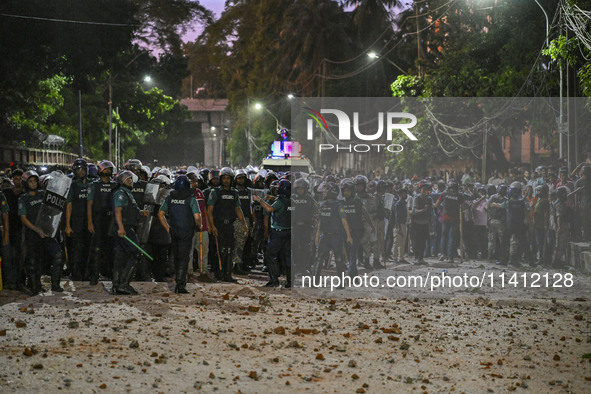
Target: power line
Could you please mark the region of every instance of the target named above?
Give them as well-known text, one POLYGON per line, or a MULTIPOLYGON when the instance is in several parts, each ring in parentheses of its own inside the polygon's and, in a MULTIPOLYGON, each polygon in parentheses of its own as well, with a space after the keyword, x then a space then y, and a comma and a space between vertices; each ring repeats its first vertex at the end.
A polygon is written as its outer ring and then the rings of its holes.
POLYGON ((125 26, 138 27, 142 25, 131 24, 115 23, 101 22, 83 21, 49 18, 19 15, 7 14, 1 13, 0 16, 15 18, 37 20, 64 23, 85 24, 92 25, 115 26, 121 27, 125 26))

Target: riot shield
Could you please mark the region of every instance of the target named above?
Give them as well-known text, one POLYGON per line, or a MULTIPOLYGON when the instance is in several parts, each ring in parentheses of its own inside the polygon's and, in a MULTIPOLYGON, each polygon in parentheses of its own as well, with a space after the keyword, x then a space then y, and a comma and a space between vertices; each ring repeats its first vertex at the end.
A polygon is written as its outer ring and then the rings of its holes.
POLYGON ((147 216, 141 216, 137 229, 138 238, 142 244, 146 243, 148 240, 151 226, 154 214, 154 210, 157 200, 159 189, 159 184, 153 183, 148 183, 145 187, 145 191, 142 199, 142 203, 140 207, 141 210, 147 210, 150 214, 147 216))
POLYGON ((394 195, 390 193, 385 193, 384 196, 384 208, 387 210, 391 211, 393 205, 394 199, 394 195))
POLYGON ((58 229, 62 214, 66 206, 66 198, 70 188, 72 180, 64 174, 56 172, 52 172, 49 179, 45 192, 42 204, 35 222, 35 226, 41 229, 44 233, 50 237, 55 237, 58 229))

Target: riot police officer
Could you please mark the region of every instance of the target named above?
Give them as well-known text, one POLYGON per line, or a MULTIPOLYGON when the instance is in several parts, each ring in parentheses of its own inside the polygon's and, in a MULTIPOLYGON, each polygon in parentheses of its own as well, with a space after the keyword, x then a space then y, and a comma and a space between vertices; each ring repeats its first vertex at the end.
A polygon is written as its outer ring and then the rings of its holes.
POLYGON ((218 251, 222 267, 222 280, 228 282, 237 282, 232 277, 232 259, 235 245, 234 228, 233 223, 237 217, 242 223, 245 233, 248 234, 248 226, 243 215, 241 208, 237 190, 231 187, 234 174, 231 168, 225 167, 220 170, 220 178, 222 186, 213 189, 209 195, 207 216, 211 225, 211 232, 217 244, 215 246, 218 251))
MULTIPOLYGON (((235 229, 236 243, 235 254, 233 259, 234 265, 234 273, 240 275, 248 274, 250 268, 248 264, 247 265, 248 242, 252 243, 252 240, 249 234, 246 235, 239 229, 240 223, 235 221, 235 229)), ((250 181, 247 177, 247 172, 243 169, 238 169, 235 174, 235 187, 238 192, 238 194, 242 212, 249 227, 252 228, 253 218, 251 208, 251 202, 252 196, 248 186, 250 181)))
POLYGON ((357 263, 356 264, 363 235, 363 224, 364 220, 369 223, 374 233, 375 229, 371 220, 360 199, 355 196, 355 186, 352 181, 348 180, 341 185, 341 191, 344 198, 342 203, 350 229, 352 241, 352 244, 346 244, 348 263, 348 274, 352 277, 358 275, 357 263))
POLYGON ((334 182, 328 182, 323 188, 324 200, 320 203, 319 210, 319 224, 317 230, 315 242, 317 246, 317 254, 313 273, 316 277, 320 275, 323 262, 327 259, 331 251, 333 252, 337 270, 337 274, 340 275, 345 272, 345 265, 343 261, 343 248, 344 246, 343 231, 346 235, 346 242, 352 245, 353 241, 347 220, 345 211, 340 201, 336 200, 339 194, 339 188, 334 182))
POLYGON ((295 261, 293 261, 294 269, 299 273, 306 273, 306 271, 311 271, 311 263, 313 260, 312 237, 314 228, 318 213, 318 205, 312 195, 308 192, 309 186, 308 182, 303 178, 298 178, 293 185, 294 192, 292 196, 293 218, 292 222, 293 230, 293 243, 298 253, 293 256, 295 261))
MULTIPOLYGON (((146 202, 145 200, 146 190, 148 182, 143 178, 147 177, 147 174, 142 175, 145 171, 141 161, 137 159, 129 159, 124 165, 125 170, 128 170, 138 177, 138 179, 133 185, 131 192, 139 209, 148 211, 153 214, 154 205, 146 202)), ((141 254, 136 266, 136 280, 145 281, 150 280, 150 265, 146 258, 141 254)), ((136 234, 148 233, 149 229, 144 229, 144 226, 148 226, 151 222, 148 220, 139 220, 136 226, 136 234)), ((157 175, 164 174, 170 178, 171 176, 170 170, 160 169, 157 175)), ((140 240, 144 248, 146 244, 140 240)))
POLYGON ((26 193, 20 196, 19 201, 19 209, 18 211, 25 229, 24 236, 24 243, 26 250, 26 268, 29 288, 32 294, 35 295, 43 291, 40 280, 41 276, 41 263, 46 256, 51 256, 52 260, 51 271, 51 290, 57 292, 62 292, 63 290, 60 285, 60 280, 64 262, 63 257, 62 250, 56 239, 50 237, 34 224, 36 220, 43 201, 44 191, 39 191, 39 175, 34 171, 30 170, 23 173, 23 181, 26 193))
POLYGON ((135 229, 141 215, 147 216, 149 211, 140 211, 140 210, 131 192, 134 180, 138 179, 136 175, 126 169, 117 175, 117 180, 119 187, 115 192, 113 196, 114 216, 117 232, 115 239, 113 274, 112 281, 113 286, 112 290, 113 294, 138 294, 136 290, 130 285, 136 262, 137 249, 131 242, 138 244, 139 242, 135 229))
POLYGON ((78 281, 87 279, 88 275, 88 263, 91 235, 88 229, 87 198, 90 183, 87 178, 87 161, 81 157, 73 161, 72 168, 74 172, 74 177, 67 197, 65 234, 71 239, 72 252, 70 256, 70 265, 72 280, 78 281))
POLYGON ((285 178, 278 182, 277 193, 277 198, 273 204, 269 204, 258 196, 254 196, 255 201, 258 201, 265 210, 271 214, 270 233, 269 240, 266 247, 266 257, 270 263, 268 264, 270 280, 266 285, 268 287, 274 287, 279 285, 279 270, 273 261, 279 261, 284 263, 287 282, 285 288, 291 287, 291 213, 292 209, 291 204, 291 182, 285 178))
POLYGON ((112 205, 113 197, 113 192, 117 184, 112 178, 113 174, 116 170, 114 164, 107 160, 103 160, 98 165, 98 171, 99 179, 91 184, 89 188, 87 205, 88 225, 88 230, 92 235, 92 246, 90 263, 89 267, 90 279, 90 284, 95 285, 98 283, 99 271, 104 274, 110 277, 113 257, 112 254, 112 238, 109 234, 112 223, 112 215, 113 209, 112 205))
POLYGON ((192 248, 193 238, 195 231, 200 231, 201 223, 201 212, 188 179, 186 175, 180 175, 176 180, 174 186, 174 191, 169 195, 161 206, 158 215, 160 222, 171 236, 173 252, 175 256, 175 278, 176 282, 175 293, 183 294, 187 294, 186 286, 190 252, 192 248), (170 221, 170 225, 164 216, 168 213, 170 221))

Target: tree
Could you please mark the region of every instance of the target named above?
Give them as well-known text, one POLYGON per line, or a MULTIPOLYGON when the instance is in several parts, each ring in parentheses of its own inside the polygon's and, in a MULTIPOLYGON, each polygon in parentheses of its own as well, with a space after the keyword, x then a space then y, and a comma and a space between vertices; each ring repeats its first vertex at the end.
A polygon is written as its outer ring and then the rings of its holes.
MULTIPOLYGON (((405 11, 408 18, 418 13, 419 17, 416 22, 422 30, 421 35, 422 48, 420 65, 423 73, 417 76, 399 76, 391 87, 394 96, 447 97, 486 97, 539 96, 545 87, 544 95, 558 95, 554 84, 542 65, 547 59, 540 55, 545 42, 545 23, 543 14, 534 2, 499 2, 491 9, 475 10, 472 3, 455 2, 446 7, 444 2, 437 0, 429 0, 418 5, 418 11, 405 11)), ((443 137, 439 151, 455 157, 479 157, 482 153, 482 130, 475 130, 462 136, 461 141, 443 137)), ((527 120, 521 119, 517 129, 512 122, 505 123, 512 126, 490 131, 488 141, 488 151, 492 152, 499 168, 507 167, 508 163, 502 151, 500 137, 523 131, 527 120)), ((534 133, 551 140, 551 130, 547 127, 533 127, 534 133)), ((556 4, 550 0, 541 2, 550 16, 556 8, 556 4)), ((434 164, 433 157, 427 150, 423 150, 427 155, 420 157, 423 162, 434 164)), ((425 134, 433 136, 433 128, 429 132, 427 124, 425 134)), ((481 116, 490 116, 492 112, 485 112, 481 116)), ((407 36, 412 33, 407 25, 407 36)), ((412 44, 406 41, 405 46, 412 44)))

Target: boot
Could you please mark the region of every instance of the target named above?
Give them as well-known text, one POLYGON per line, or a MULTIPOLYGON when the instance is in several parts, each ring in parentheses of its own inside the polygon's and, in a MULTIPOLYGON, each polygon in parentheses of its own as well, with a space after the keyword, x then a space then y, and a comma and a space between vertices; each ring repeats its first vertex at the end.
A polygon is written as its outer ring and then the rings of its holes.
POLYGON ((386 267, 384 266, 380 263, 379 259, 375 259, 377 260, 375 261, 374 262, 373 268, 376 269, 383 269, 386 267))
POLYGON ((41 277, 40 272, 37 261, 34 259, 29 259, 27 266, 27 278, 30 291, 32 296, 36 295, 44 291, 41 284, 40 277, 41 277))
POLYGON ((175 277, 176 284, 175 289, 175 293, 180 294, 187 294, 189 293, 186 289, 187 267, 177 267, 176 272, 176 279, 175 277))
POLYGON ((119 290, 120 284, 120 271, 119 271, 116 266, 113 270, 112 275, 112 294, 115 295, 120 294, 118 288, 119 290))
POLYGON ((135 265, 127 263, 125 266, 121 275, 121 284, 118 290, 125 292, 124 294, 134 295, 138 295, 138 293, 130 284, 133 277, 135 265))
POLYGON ((232 249, 227 248, 222 254, 223 279, 224 282, 235 283, 238 281, 232 277, 232 271, 233 263, 232 258, 233 254, 231 250, 232 249))
POLYGON ((64 262, 63 257, 61 253, 60 253, 54 257, 52 266, 51 267, 51 290, 54 292, 63 292, 64 290, 60 285, 61 276, 64 262))
POLYGON ((99 262, 102 256, 100 249, 96 248, 95 248, 89 262, 89 274, 90 280, 89 284, 93 286, 98 284, 99 272, 99 262))

